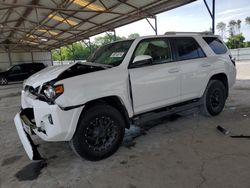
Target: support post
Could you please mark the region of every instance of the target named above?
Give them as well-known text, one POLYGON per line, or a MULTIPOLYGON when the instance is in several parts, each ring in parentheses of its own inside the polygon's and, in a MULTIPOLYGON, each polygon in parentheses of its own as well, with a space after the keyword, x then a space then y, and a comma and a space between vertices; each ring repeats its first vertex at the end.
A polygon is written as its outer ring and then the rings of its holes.
POLYGON ((71 44, 72 47, 73 59, 75 63, 75 55, 74 46, 72 42, 72 46, 71 44))
POLYGON ((53 60, 52 50, 50 50, 51 62, 52 67, 54 65, 53 60))
POLYGON ((91 55, 92 53, 92 47, 90 39, 89 38, 88 43, 90 50, 91 55))
POLYGON ((63 65, 62 58, 61 47, 60 48, 60 53, 61 65, 63 65))
POLYGON ((89 38, 81 41, 90 49, 90 53, 92 54, 92 47, 90 39, 89 38), (85 41, 86 40, 88 41, 85 41))
POLYGON ((8 48, 8 55, 10 66, 12 66, 12 60, 10 50, 8 48))
POLYGON ((212 15, 213 13, 212 24, 212 31, 215 35, 215 0, 213 0, 213 6, 212 4, 213 8, 212 13, 213 11, 212 15))
POLYGON ((206 0, 204 0, 204 3, 212 19, 212 32, 215 33, 215 0, 212 0, 212 12, 208 5, 206 0))
POLYGON ((117 39, 116 33, 115 28, 113 32, 114 32, 114 41, 118 40, 117 39))
POLYGON ((146 18, 146 20, 154 31, 156 36, 157 34, 158 36, 158 31, 157 20, 157 16, 152 16, 154 17, 149 17, 152 18, 153 18, 155 22, 154 21, 154 26, 149 20, 149 19, 150 18, 146 18))
POLYGON ((155 18, 155 32, 157 36, 158 34, 158 26, 157 21, 157 17, 156 14, 154 20, 155 18))
POLYGON ((33 64, 34 62, 33 52, 31 50, 31 58, 33 64))

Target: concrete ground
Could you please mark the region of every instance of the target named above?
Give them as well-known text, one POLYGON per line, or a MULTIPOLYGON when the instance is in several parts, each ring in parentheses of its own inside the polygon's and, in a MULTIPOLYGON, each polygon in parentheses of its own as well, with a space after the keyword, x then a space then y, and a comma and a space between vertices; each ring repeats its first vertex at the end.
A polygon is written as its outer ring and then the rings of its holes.
POLYGON ((132 144, 121 147, 114 155, 107 159, 97 162, 91 162, 81 159, 74 154, 67 143, 47 143, 35 137, 35 142, 40 144, 39 150, 41 154, 47 158, 47 164, 39 163, 32 163, 26 155, 17 134, 13 121, 14 116, 20 107, 20 99, 19 92, 22 86, 18 83, 0 88, 0 182, 0 187, 18 187, 22 188, 33 187, 73 187, 106 188, 145 188, 160 187, 164 188, 169 187, 173 188, 206 187, 220 188, 224 187, 228 188, 232 187, 250 187, 250 140, 246 138, 232 138, 217 131, 216 126, 220 125, 231 131, 232 133, 250 135, 250 75, 250 62, 241 62, 237 64, 238 73, 237 82, 231 92, 225 108, 222 114, 216 117, 210 118, 199 115, 198 111, 193 111, 179 117, 171 118, 152 123, 153 128, 149 129, 145 135, 135 138, 132 144))

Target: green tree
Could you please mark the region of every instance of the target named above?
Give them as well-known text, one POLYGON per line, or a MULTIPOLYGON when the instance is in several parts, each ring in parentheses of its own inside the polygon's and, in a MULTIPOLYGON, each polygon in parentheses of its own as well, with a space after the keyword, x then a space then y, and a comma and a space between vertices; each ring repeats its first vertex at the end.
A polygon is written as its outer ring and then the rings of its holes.
POLYGON ((219 32, 221 37, 224 39, 225 35, 226 27, 226 23, 222 22, 219 22, 216 27, 218 31, 219 32))
POLYGON ((246 43, 244 42, 245 38, 242 34, 241 32, 240 34, 234 35, 229 37, 227 43, 226 41, 227 46, 231 49, 240 48, 242 48, 246 46, 246 43))
POLYGON ((129 35, 128 38, 129 39, 134 39, 141 36, 137 33, 133 33, 129 35))
POLYGON ((248 25, 250 25, 250 17, 246 17, 245 19, 245 23, 248 25))
POLYGON ((77 42, 71 45, 64 46, 59 49, 56 49, 52 51, 52 56, 53 60, 57 61, 66 60, 84 60, 88 58, 90 54, 91 49, 87 47, 81 43, 79 42, 77 42))
MULTIPOLYGON (((114 41, 114 36, 110 34, 105 34, 104 36, 100 36, 95 38, 94 43, 95 45, 100 46, 107 44, 108 44, 114 41)), ((124 37, 116 36, 116 41, 127 39, 124 37)))
POLYGON ((60 54, 60 50, 59 49, 55 49, 53 50, 52 51, 52 59, 55 61, 60 61, 61 59, 60 54))
POLYGON ((250 47, 250 41, 247 41, 245 47, 250 47))
POLYGON ((234 36, 236 33, 236 28, 237 22, 235 20, 231 20, 230 22, 229 20, 228 27, 230 36, 234 36))
POLYGON ((236 26, 238 31, 238 34, 240 34, 241 24, 242 21, 238 19, 236 22, 236 26))
MULTIPOLYGON (((94 41, 89 47, 84 44, 85 43, 79 42, 74 43, 71 45, 64 46, 59 49, 52 50, 52 57, 54 61, 69 60, 86 60, 91 54, 93 52, 98 48, 103 45, 110 43, 114 41, 114 36, 110 34, 105 34, 107 35, 97 37, 94 41)), ((129 39, 135 38, 140 36, 136 33, 133 33, 128 36, 129 39)), ((127 39, 124 37, 116 36, 116 40, 122 40, 127 39)))
POLYGON ((75 60, 83 60, 88 58, 91 52, 91 49, 84 44, 80 43, 82 42, 76 42, 78 43, 74 43, 71 49, 71 51, 73 55, 75 60))

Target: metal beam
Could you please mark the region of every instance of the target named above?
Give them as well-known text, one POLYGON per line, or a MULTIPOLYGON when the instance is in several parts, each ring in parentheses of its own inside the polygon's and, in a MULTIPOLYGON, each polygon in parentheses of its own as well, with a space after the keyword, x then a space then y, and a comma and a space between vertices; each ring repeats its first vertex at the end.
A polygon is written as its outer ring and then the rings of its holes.
MULTIPOLYGON (((149 18, 146 18, 146 20, 154 31, 156 36, 157 34, 158 36, 158 30, 157 26, 158 28, 157 23, 157 16, 155 16, 153 17, 154 21, 154 26, 149 20, 149 18)), ((152 18, 152 17, 151 16, 151 18, 152 18)))
POLYGON ((119 15, 124 16, 125 14, 117 12, 106 10, 102 11, 94 10, 75 9, 66 8, 58 7, 56 8, 43 6, 36 4, 32 4, 28 5, 24 4, 19 4, 15 3, 13 4, 0 2, 0 5, 11 6, 12 6, 12 8, 24 7, 29 8, 35 9, 36 8, 49 10, 56 11, 74 12, 78 12, 95 13, 106 13, 119 15))
POLYGON ((212 32, 215 33, 215 0, 213 0, 213 9, 212 7, 213 11, 212 9, 213 14, 212 23, 212 32))
MULTIPOLYGON (((68 44, 74 42, 83 38, 88 38, 95 35, 108 31, 107 28, 113 28, 120 27, 132 22, 140 20, 145 18, 145 13, 141 14, 140 15, 140 11, 136 10, 135 11, 131 11, 126 18, 121 18, 113 19, 111 23, 110 20, 109 20, 101 24, 105 25, 105 28, 94 26, 90 28, 84 32, 77 34, 77 37, 73 36, 66 39, 64 39, 59 42, 53 44, 54 47, 57 48, 63 45, 68 44)), ((161 12, 173 9, 195 1, 196 0, 189 0, 184 3, 180 4, 182 3, 176 4, 176 2, 174 1, 165 1, 161 3, 151 7, 148 7, 148 4, 143 7, 141 7, 141 10, 155 14, 161 13, 161 12)))
POLYGON ((60 48, 60 53, 61 65, 63 65, 63 64, 62 60, 63 62, 62 57, 61 46, 60 48))
MULTIPOLYGON (((16 21, 17 27, 13 25, 7 29, 4 27, 3 32, 10 29, 15 32, 10 40, 12 44, 27 40, 31 42, 36 39, 28 37, 32 35, 36 35, 39 37, 45 37, 49 40, 49 44, 45 41, 39 41, 40 45, 36 46, 30 44, 30 48, 42 48, 48 50, 54 49, 84 39, 88 38, 94 35, 113 30, 118 27, 128 24, 132 22, 146 18, 154 18, 154 15, 189 3, 196 0, 184 0, 180 1, 170 0, 160 0, 140 6, 135 4, 131 1, 125 0, 117 0, 110 8, 104 0, 88 0, 89 4, 97 2, 101 3, 104 8, 105 6, 105 11, 94 11, 86 9, 85 7, 71 8, 72 0, 59 0, 61 1, 51 0, 55 5, 48 7, 45 2, 44 5, 32 3, 36 0, 31 0, 29 4, 23 3, 24 4, 15 2, 11 3, 6 3, 9 1, 4 1, 0 2, 0 5, 4 5, 13 9, 13 12, 18 12, 19 17, 16 21), (48 26, 50 20, 48 16, 51 14, 60 14, 65 20, 68 19, 79 20, 79 24, 68 28, 58 26, 62 23, 59 22, 51 26, 51 22, 48 26), (96 21, 96 17, 109 13, 113 14, 114 18, 101 22, 96 21), (55 30, 59 34, 48 37, 47 38, 48 32, 41 33, 35 32, 40 29, 49 30, 55 30), (118 11, 116 8, 123 4, 131 9, 126 13, 118 11), (84 19, 78 13, 81 12, 95 12, 96 14, 84 19), (36 17, 35 21, 31 20, 29 16, 25 16, 32 10, 36 13, 36 17), (13 38, 16 37, 15 33, 19 33, 19 31, 23 33, 18 41, 13 42, 13 38), (44 15, 40 15, 38 9, 43 10, 51 10, 44 15), (81 26, 85 24, 90 25, 89 23, 93 24, 87 28, 81 29, 81 26), (24 12, 20 14, 18 8, 25 7, 24 12), (61 35, 66 33, 70 35, 67 37, 61 35), (29 24, 23 26, 24 22, 29 24)), ((155 22, 150 21, 152 25, 150 25, 154 30, 156 34, 158 34, 157 27, 157 21, 155 17, 155 22)), ((16 43, 15 50, 16 50, 22 46, 16 43)), ((3 28, 9 20, 8 19, 2 25, 3 28)))
POLYGON ((11 56, 10 49, 7 49, 8 55, 10 66, 12 66, 12 60, 11 56))
MULTIPOLYGON (((17 22, 14 27, 18 27, 24 22, 24 18, 27 18, 33 10, 33 8, 31 7, 29 8, 27 8, 23 14, 22 17, 21 16, 17 22)), ((33 1, 29 4, 34 5, 35 5, 39 3, 40 0, 31 0, 33 1)), ((12 31, 9 36, 11 37, 14 33, 13 31, 12 31)))
POLYGON ((34 59, 33 52, 31 50, 31 55, 32 63, 34 63, 34 59))
POLYGON ((215 0, 212 0, 212 12, 206 0, 203 0, 206 7, 209 13, 211 18, 212 18, 212 32, 215 33, 215 0))

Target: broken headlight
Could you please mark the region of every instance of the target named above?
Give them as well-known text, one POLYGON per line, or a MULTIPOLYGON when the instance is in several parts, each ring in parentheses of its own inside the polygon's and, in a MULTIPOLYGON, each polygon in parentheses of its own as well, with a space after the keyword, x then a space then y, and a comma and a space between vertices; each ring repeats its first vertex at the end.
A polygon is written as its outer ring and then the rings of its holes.
POLYGON ((61 95, 64 91, 64 88, 62 84, 58 85, 53 85, 55 86, 49 85, 45 86, 44 91, 43 89, 44 94, 46 97, 47 98, 50 100, 52 100, 56 98, 61 95))

